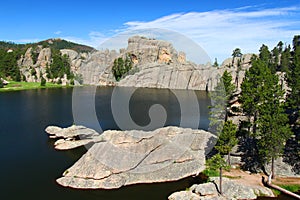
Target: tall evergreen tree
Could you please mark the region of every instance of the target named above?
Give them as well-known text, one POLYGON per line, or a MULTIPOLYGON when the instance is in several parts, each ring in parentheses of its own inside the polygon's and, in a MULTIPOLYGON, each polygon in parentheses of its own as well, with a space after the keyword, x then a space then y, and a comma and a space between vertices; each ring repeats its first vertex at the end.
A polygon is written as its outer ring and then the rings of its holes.
POLYGON ((284 49, 285 50, 281 53, 280 66, 280 71, 285 72, 289 74, 291 66, 291 54, 290 50, 291 52, 290 46, 289 46, 284 49))
POLYGON ((284 98, 284 93, 278 79, 277 75, 273 74, 267 67, 266 72, 264 80, 262 89, 263 101, 259 106, 259 115, 258 124, 259 130, 256 135, 258 139, 258 149, 260 160, 262 165, 269 163, 271 160, 271 166, 272 178, 276 177, 275 176, 274 165, 274 160, 282 154, 284 149, 285 142, 289 139, 291 135, 291 131, 288 122, 288 118, 283 106, 284 98))
POLYGON ((235 90, 235 87, 233 83, 232 85, 232 78, 231 74, 226 71, 225 71, 220 79, 220 80, 217 85, 214 89, 215 90, 210 93, 210 96, 213 102, 213 104, 210 109, 210 127, 212 128, 213 132, 215 132, 219 135, 221 134, 222 128, 224 124, 224 121, 227 121, 228 116, 229 102, 230 98, 231 99, 232 95, 235 90))
POLYGON ((251 117, 253 124, 253 132, 252 136, 255 138, 258 150, 260 164, 265 166, 271 159, 272 163, 272 174, 275 175, 274 170, 274 160, 283 152, 284 144, 291 134, 288 124, 288 120, 287 116, 284 112, 283 105, 283 100, 284 92, 279 82, 278 76, 271 72, 269 65, 271 64, 266 61, 266 56, 261 56, 262 59, 256 58, 252 60, 252 67, 246 73, 244 81, 242 85, 242 92, 241 97, 243 110, 249 117, 249 123, 251 117))
POLYGON ((261 61, 260 59, 255 56, 253 56, 251 60, 252 67, 250 69, 246 71, 244 80, 241 86, 242 91, 241 94, 240 99, 242 103, 242 108, 244 112, 248 117, 248 122, 252 124, 252 131, 255 135, 256 131, 258 114, 259 114, 259 105, 263 102, 262 85, 266 71, 267 66, 265 62, 261 61))
POLYGON ((230 120, 228 121, 226 121, 223 128, 221 133, 215 146, 216 149, 222 154, 228 155, 228 164, 230 167, 231 163, 230 158, 230 153, 232 149, 236 144, 237 146, 238 140, 236 136, 237 128, 237 126, 230 120))

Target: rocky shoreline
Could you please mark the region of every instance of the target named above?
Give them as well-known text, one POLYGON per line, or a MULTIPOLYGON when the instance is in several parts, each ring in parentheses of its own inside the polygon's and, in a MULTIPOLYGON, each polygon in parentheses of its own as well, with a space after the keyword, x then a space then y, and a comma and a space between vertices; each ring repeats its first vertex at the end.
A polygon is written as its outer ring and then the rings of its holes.
MULTIPOLYGON (((120 131, 108 130, 101 134, 92 129, 87 128, 83 126, 73 126, 66 128, 62 128, 55 126, 48 126, 45 130, 51 139, 55 139, 54 148, 58 150, 64 150, 73 149, 82 146, 86 146, 88 150, 77 162, 63 173, 62 177, 57 179, 57 183, 65 187, 70 187, 80 189, 116 189, 124 186, 143 183, 151 183, 175 181, 183 178, 197 175, 205 169, 205 161, 206 151, 210 142, 217 137, 206 131, 175 127, 166 127, 157 129, 153 131, 139 131, 135 130, 127 131, 120 131)), ((179 191, 172 194, 167 198, 170 200, 179 200, 192 199, 197 200, 216 199, 255 199, 259 196, 266 196, 273 197, 274 195, 271 190, 262 184, 260 175, 257 174, 254 181, 244 180, 249 178, 241 176, 232 179, 223 177, 223 195, 219 195, 219 177, 211 177, 209 182, 201 184, 194 184, 185 191, 179 191)), ((276 173, 283 176, 291 176, 291 171, 279 158, 276 162, 276 168, 281 169, 276 173)), ((241 161, 233 157, 232 162, 233 166, 239 166, 241 161)), ((245 172, 247 176, 251 176, 245 172)))

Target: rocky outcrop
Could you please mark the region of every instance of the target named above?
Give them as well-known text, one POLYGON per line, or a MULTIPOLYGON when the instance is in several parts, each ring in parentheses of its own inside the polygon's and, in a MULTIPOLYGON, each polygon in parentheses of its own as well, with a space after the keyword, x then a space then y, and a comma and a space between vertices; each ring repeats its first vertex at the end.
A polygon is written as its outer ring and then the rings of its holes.
POLYGON ((198 69, 195 65, 189 64, 173 64, 171 65, 155 63, 153 64, 145 64, 140 71, 132 75, 127 76, 119 82, 118 81, 117 86, 134 87, 162 88, 177 89, 203 90, 207 90, 211 91, 217 85, 218 70, 211 68, 206 68, 198 69))
POLYGON ((213 90, 219 81, 219 79, 225 70, 231 73, 233 77, 233 82, 239 89, 245 73, 245 72, 250 66, 250 59, 253 54, 248 54, 244 55, 240 58, 235 58, 234 63, 232 58, 225 60, 220 67, 212 67, 210 64, 206 65, 197 65, 194 63, 187 61, 184 52, 177 52, 174 48, 171 43, 164 41, 144 38, 144 37, 135 36, 130 38, 129 37, 127 49, 123 49, 119 57, 124 57, 129 55, 134 65, 134 72, 130 72, 122 79, 118 82, 115 81, 112 72, 112 64, 107 63, 108 66, 105 71, 99 78, 99 85, 106 85, 110 84, 127 87, 137 87, 160 88, 180 89, 203 90, 213 90))
POLYGON ((213 200, 213 199, 217 200, 246 199, 255 199, 259 196, 266 196, 273 197, 274 195, 270 189, 262 186, 257 186, 241 184, 234 180, 231 180, 227 178, 223 178, 223 182, 222 186, 223 190, 223 195, 221 196, 217 188, 219 188, 219 178, 214 177, 210 179, 213 181, 211 182, 197 185, 193 185, 188 191, 175 192, 168 197, 169 200, 184 200, 188 199, 201 200, 213 200))
MULTIPOLYGON (((220 67, 214 67, 209 64, 205 65, 199 65, 188 61, 184 52, 177 52, 170 42, 137 36, 134 36, 128 39, 128 47, 119 51, 111 50, 101 50, 97 51, 80 53, 70 49, 61 49, 60 54, 68 56, 72 72, 75 76, 77 81, 84 84, 101 85, 115 85, 129 87, 138 87, 161 88, 200 90, 213 90, 225 70, 229 71, 233 77, 233 81, 239 89, 245 73, 250 66, 250 59, 253 54, 246 54, 239 58, 225 60, 220 67), (133 64, 133 69, 118 82, 114 78, 112 70, 114 60, 120 57, 124 58, 129 56, 133 64)), ((58 78, 48 79, 46 68, 51 66, 52 58, 52 53, 50 48, 44 48, 41 44, 34 48, 30 47, 18 62, 21 71, 27 82, 40 82, 42 76, 49 82, 61 82, 68 85, 70 81, 63 77, 58 78)))
POLYGON ((111 71, 111 69, 113 62, 119 55, 120 54, 115 51, 106 50, 102 51, 96 51, 90 54, 86 59, 82 60, 80 67, 78 69, 78 73, 82 75, 84 84, 103 85, 112 85, 112 83, 116 81, 115 80, 111 71))
POLYGON ((43 49, 41 45, 38 45, 34 50, 31 46, 27 49, 25 54, 19 59, 18 63, 20 70, 21 73, 25 78, 27 82, 40 82, 42 77, 43 77, 47 80, 46 68, 51 65, 51 57, 52 53, 50 48, 44 48, 43 49))
POLYGON ((83 137, 92 137, 95 144, 71 167, 64 172, 63 177, 56 180, 59 184, 67 187, 91 189, 111 189, 139 183, 148 183, 172 181, 178 180, 188 176, 195 175, 205 169, 205 150, 210 139, 215 138, 211 133, 201 130, 194 130, 187 128, 167 127, 148 132, 135 130, 129 131, 106 131, 100 135, 94 135, 94 132, 82 127, 74 126, 68 129, 63 129, 56 127, 49 127, 45 130, 53 137, 58 138, 73 138, 78 136, 83 137))

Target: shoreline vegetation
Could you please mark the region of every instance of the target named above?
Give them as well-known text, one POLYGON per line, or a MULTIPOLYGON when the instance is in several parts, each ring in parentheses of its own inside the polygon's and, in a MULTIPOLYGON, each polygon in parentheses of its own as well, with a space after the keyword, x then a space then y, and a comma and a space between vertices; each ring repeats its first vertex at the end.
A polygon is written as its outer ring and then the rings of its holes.
POLYGON ((72 85, 68 85, 64 86, 60 84, 50 83, 48 82, 44 85, 46 86, 41 86, 41 83, 39 82, 22 82, 10 81, 9 83, 2 88, 0 88, 0 93, 4 92, 17 91, 28 90, 39 89, 56 88, 64 88, 73 87, 72 85))

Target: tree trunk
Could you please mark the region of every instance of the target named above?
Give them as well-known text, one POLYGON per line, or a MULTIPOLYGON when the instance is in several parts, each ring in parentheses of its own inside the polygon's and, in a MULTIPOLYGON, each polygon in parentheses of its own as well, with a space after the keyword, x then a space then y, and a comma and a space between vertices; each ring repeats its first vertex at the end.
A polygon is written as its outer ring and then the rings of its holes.
POLYGON ((275 177, 274 163, 274 157, 272 157, 272 159, 271 163, 272 161, 271 165, 271 169, 272 177, 270 178, 274 179, 275 177))
POLYGON ((229 150, 228 155, 228 165, 231 166, 230 151, 229 150))
POLYGON ((220 194, 222 195, 223 194, 222 189, 222 168, 220 168, 220 179, 219 184, 220 194))

